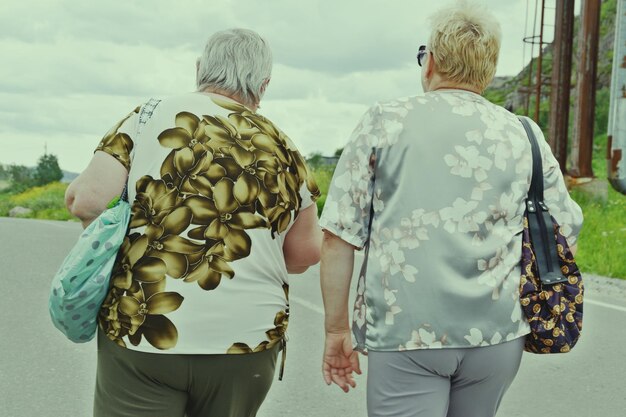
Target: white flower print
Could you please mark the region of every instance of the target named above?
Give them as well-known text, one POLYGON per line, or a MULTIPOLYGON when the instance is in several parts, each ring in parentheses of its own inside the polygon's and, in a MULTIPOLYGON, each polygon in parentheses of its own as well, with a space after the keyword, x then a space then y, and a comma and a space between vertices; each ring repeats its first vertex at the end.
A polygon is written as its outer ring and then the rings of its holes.
POLYGON ((411 350, 425 348, 442 348, 446 340, 446 336, 439 338, 437 338, 435 331, 433 331, 429 325, 423 325, 425 326, 411 332, 411 339, 404 345, 399 346, 399 351, 411 350))
POLYGON ((487 179, 487 171, 489 171, 493 163, 491 159, 484 156, 480 155, 478 148, 472 145, 468 147, 459 146, 455 146, 455 149, 458 155, 446 154, 444 157, 446 164, 452 168, 451 174, 467 178, 475 177, 476 181, 481 182, 487 179))
POLYGON ((389 307, 391 308, 386 312, 385 319, 385 324, 390 326, 394 325, 395 321, 395 315, 399 314, 403 310, 398 306, 393 306, 389 307))
POLYGON ((387 243, 383 243, 380 247, 379 260, 382 273, 387 273, 391 276, 402 271, 402 267, 405 261, 405 256, 398 243, 398 242, 392 240, 387 243))
POLYGON ((480 285, 485 285, 492 288, 492 300, 498 300, 502 291, 508 287, 508 278, 511 271, 519 262, 519 256, 509 250, 508 246, 503 246, 497 249, 495 254, 491 257, 486 259, 478 259, 477 264, 478 271, 482 271, 477 281, 480 285))
POLYGON ((521 306, 519 302, 516 302, 514 306, 513 310, 510 317, 512 322, 516 323, 517 322, 524 320, 523 316, 523 312, 521 306))
POLYGON ((352 182, 352 175, 350 170, 346 170, 344 173, 334 178, 334 185, 336 186, 345 192, 348 192, 353 185, 352 182))
POLYGON ((518 226, 521 226, 521 212, 523 205, 515 192, 509 194, 505 193, 501 194, 500 198, 496 204, 490 204, 489 207, 490 214, 485 224, 488 230, 491 230, 495 227, 501 227, 506 228, 510 222, 518 216, 518 226))
POLYGON ((397 143, 400 134, 404 128, 404 125, 396 120, 384 119, 384 136, 380 137, 378 145, 380 147, 388 147, 397 143))
POLYGON ((428 240, 429 238, 427 229, 424 227, 420 227, 419 222, 411 221, 411 219, 403 218, 399 227, 394 228, 392 232, 392 236, 394 240, 398 241, 402 248, 414 249, 420 246, 420 240, 428 240))
POLYGON ((395 293, 396 294, 398 290, 391 290, 387 288, 385 288, 383 292, 385 300, 388 306, 392 306, 397 300, 395 293))
POLYGON ((501 141, 493 145, 488 148, 488 152, 493 155, 494 163, 495 167, 503 171, 507 170, 507 163, 510 158, 511 160, 511 150, 508 142, 501 141))
POLYGON ((483 140, 483 136, 480 130, 472 130, 466 133, 466 135, 467 141, 474 142, 480 145, 481 144, 483 140))
POLYGON ((467 100, 466 93, 457 94, 459 93, 442 92, 444 93, 439 94, 439 97, 450 104, 452 113, 457 114, 463 116, 471 116, 477 112, 477 103, 471 100, 467 100))
POLYGON ((417 209, 412 212, 412 221, 414 226, 421 226, 419 225, 438 227, 440 222, 440 217, 438 212, 427 212, 422 209, 417 209))
POLYGON ((483 199, 484 193, 485 192, 490 190, 493 188, 490 184, 486 182, 481 182, 483 183, 479 183, 476 187, 474 187, 472 191, 471 198, 473 200, 479 201, 483 199))
POLYGON ((447 207, 440 210, 439 213, 442 221, 444 221, 444 229, 450 233, 455 233, 457 230, 462 233, 467 232, 474 232, 479 230, 479 224, 482 224, 486 219, 488 215, 484 212, 474 212, 474 209, 478 207, 479 203, 476 201, 467 201, 461 198, 457 198, 451 207, 447 207))
POLYGON ((372 205, 373 203, 373 209, 375 213, 379 213, 383 211, 385 206, 384 201, 380 198, 381 196, 382 191, 379 187, 374 195, 372 205))
POLYGON ((473 328, 469 330, 470 334, 463 337, 469 342, 471 346, 475 347, 480 346, 486 346, 499 344, 502 341, 503 337, 499 332, 495 332, 491 339, 488 341, 484 340, 483 334, 481 330, 477 328, 473 328))
POLYGON ((502 132, 510 122, 509 118, 500 112, 493 111, 493 108, 482 105, 477 107, 481 115, 481 120, 485 123, 486 127, 484 138, 494 140, 502 140, 503 136, 502 132))
POLYGON ((357 287, 357 295, 355 301, 353 313, 353 322, 357 328, 361 328, 365 325, 366 321, 366 308, 364 292, 365 292, 365 277, 362 275, 360 275, 357 287))
POLYGON ((402 268, 401 272, 406 281, 411 282, 415 282, 416 280, 416 273, 417 275, 419 271, 418 269, 411 265, 405 264, 402 268))

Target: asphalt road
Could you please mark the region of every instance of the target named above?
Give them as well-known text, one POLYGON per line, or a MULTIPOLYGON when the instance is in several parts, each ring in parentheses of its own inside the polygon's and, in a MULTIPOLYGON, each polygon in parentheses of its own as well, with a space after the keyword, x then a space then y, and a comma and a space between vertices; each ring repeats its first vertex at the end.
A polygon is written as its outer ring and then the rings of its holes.
MULTIPOLYGON (((0 417, 90 417, 95 373, 95 343, 76 345, 66 341, 51 324, 47 310, 47 300, 50 281, 59 264, 80 233, 80 226, 75 223, 0 218, 0 280, 3 290, 0 296, 0 398, 0 417)), ((598 291, 588 282, 584 334, 577 347, 566 355, 525 355, 518 376, 504 400, 498 417, 530 417, 549 415, 566 415, 570 417, 626 417, 626 299, 612 295, 610 291, 598 291)), ((282 382, 276 380, 258 417, 365 417, 365 385, 367 360, 362 358, 363 375, 357 379, 358 388, 346 395, 335 387, 326 387, 321 378, 320 368, 323 322, 321 298, 317 276, 318 271, 315 267, 302 276, 292 276, 290 293, 291 297, 290 338, 285 376, 282 382)))

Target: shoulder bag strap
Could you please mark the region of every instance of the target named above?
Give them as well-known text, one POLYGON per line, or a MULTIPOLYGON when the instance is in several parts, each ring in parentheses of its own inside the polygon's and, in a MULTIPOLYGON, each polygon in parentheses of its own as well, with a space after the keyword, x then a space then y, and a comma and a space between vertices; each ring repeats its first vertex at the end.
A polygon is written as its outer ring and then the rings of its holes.
POLYGON ((568 280, 561 272, 553 221, 547 206, 544 201, 544 192, 542 158, 537 140, 527 119, 520 116, 519 119, 524 127, 531 145, 533 165, 531 183, 526 203, 527 218, 531 241, 533 245, 533 251, 535 255, 538 275, 542 285, 551 285, 568 280))

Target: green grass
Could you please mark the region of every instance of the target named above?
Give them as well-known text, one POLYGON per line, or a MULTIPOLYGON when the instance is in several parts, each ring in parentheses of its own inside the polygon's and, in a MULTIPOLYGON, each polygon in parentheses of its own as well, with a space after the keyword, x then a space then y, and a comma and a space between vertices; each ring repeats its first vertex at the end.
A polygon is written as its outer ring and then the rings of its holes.
POLYGON ((592 197, 575 189, 571 191, 572 196, 582 208, 584 216, 583 227, 578 239, 578 251, 576 257, 577 262, 582 271, 618 278, 626 279, 626 197, 614 190, 609 186, 608 200, 605 202, 592 197))
POLYGON ((318 216, 321 215, 326 199, 327 194, 334 170, 334 167, 328 166, 322 166, 318 167, 313 167, 313 173, 317 184, 320 189, 321 193, 320 198, 316 201, 318 210, 318 216))
POLYGON ((30 214, 22 217, 31 218, 57 220, 71 220, 75 219, 65 207, 64 200, 64 196, 67 184, 60 183, 56 182, 39 187, 35 187, 18 194, 0 193, 0 216, 8 216, 11 209, 17 206, 28 208, 34 211, 30 214))

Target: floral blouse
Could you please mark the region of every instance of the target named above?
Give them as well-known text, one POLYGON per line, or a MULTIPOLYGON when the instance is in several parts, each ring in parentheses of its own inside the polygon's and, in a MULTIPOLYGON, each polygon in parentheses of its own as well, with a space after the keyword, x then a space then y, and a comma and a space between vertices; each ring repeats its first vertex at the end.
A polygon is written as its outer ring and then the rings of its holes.
POLYGON ((99 324, 102 331, 118 345, 139 351, 185 354, 231 354, 254 352, 270 348, 283 340, 288 322, 288 277, 282 249, 284 238, 299 212, 313 203, 319 192, 304 160, 291 141, 269 120, 222 96, 192 93, 161 100, 153 100, 132 112, 105 135, 97 149, 113 156, 129 170, 128 187, 132 215, 127 236, 120 250, 112 273, 109 292, 100 311, 99 324))
MULTIPOLYGON (((320 222, 322 227, 360 249, 369 243, 359 280, 353 315, 353 330, 358 350, 393 351, 432 348, 457 348, 498 344, 529 334, 529 327, 519 304, 520 266, 525 199, 530 185, 532 165, 531 147, 523 126, 516 116, 476 94, 460 90, 440 90, 418 96, 375 105, 362 118, 341 156, 333 178, 320 222)), ((574 244, 582 223, 582 211, 568 194, 559 166, 537 125, 531 123, 542 149, 546 202, 570 244, 574 244)))

